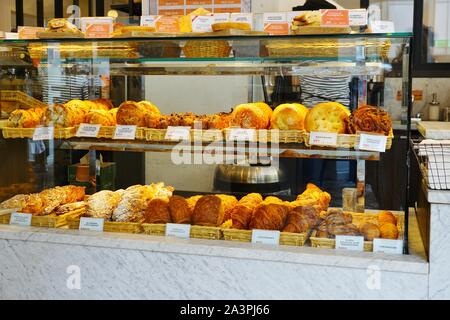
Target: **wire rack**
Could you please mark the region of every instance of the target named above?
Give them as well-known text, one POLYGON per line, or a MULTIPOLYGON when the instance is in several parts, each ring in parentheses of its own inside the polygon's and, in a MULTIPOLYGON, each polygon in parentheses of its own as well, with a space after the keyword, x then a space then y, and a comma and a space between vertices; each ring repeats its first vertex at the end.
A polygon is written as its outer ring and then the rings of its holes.
POLYGON ((415 156, 417 160, 424 179, 429 189, 438 190, 450 190, 450 142, 445 142, 437 140, 428 140, 412 140, 412 145, 415 156))

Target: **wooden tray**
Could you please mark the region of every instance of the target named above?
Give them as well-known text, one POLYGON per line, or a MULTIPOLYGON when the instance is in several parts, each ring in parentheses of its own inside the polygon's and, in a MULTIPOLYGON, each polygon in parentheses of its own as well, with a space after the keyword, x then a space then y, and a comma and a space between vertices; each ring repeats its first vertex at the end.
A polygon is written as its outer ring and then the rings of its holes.
MULTIPOLYGON (((360 135, 356 134, 338 134, 337 140, 337 144, 336 148, 345 148, 349 149, 351 148, 356 149, 359 144, 360 135)), ((391 133, 388 137, 387 135, 386 150, 387 150, 391 149, 394 136, 392 131, 391 133)), ((309 143, 310 134, 308 132, 304 132, 303 135, 303 141, 306 147, 312 147, 309 143)))
POLYGON ((61 32, 50 32, 47 31, 43 32, 37 32, 36 34, 37 38, 42 39, 68 39, 74 39, 85 38, 85 37, 84 33, 80 32, 79 33, 61 32))
MULTIPOLYGON (((309 232, 301 233, 295 233, 281 232, 280 235, 280 242, 279 240, 280 245, 303 246, 306 242, 308 238, 309 232)), ((234 241, 247 242, 251 242, 252 238, 252 230, 227 229, 222 229, 223 234, 225 240, 234 241)))
MULTIPOLYGON (((17 128, 5 127, 1 127, 2 132, 5 139, 12 138, 33 138, 33 133, 34 135, 35 128, 17 128)), ((76 127, 70 127, 68 128, 54 128, 54 139, 68 139, 76 136, 76 127)))
MULTIPOLYGON (((55 215, 57 214, 53 214, 42 216, 33 216, 31 221, 31 225, 37 227, 57 228, 68 225, 69 220, 78 218, 85 213, 85 209, 83 208, 81 209, 75 210, 59 216, 55 215)), ((9 224, 11 213, 0 215, 0 224, 9 224)))
MULTIPOLYGON (((373 223, 378 225, 378 213, 351 213, 353 217, 352 223, 359 227, 362 223, 368 222, 373 223)), ((312 248, 313 247, 334 249, 336 243, 335 239, 323 238, 316 237, 317 231, 313 231, 310 238, 312 248)), ((404 227, 404 213, 400 212, 393 212, 393 213, 397 219, 397 226, 399 234, 398 240, 403 239, 404 227)), ((364 241, 364 251, 373 252, 373 241, 364 241)))

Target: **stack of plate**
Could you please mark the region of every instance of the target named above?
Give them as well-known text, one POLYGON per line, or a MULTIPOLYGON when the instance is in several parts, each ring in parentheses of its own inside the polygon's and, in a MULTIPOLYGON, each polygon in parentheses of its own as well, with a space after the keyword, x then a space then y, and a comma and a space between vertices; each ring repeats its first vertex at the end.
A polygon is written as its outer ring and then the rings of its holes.
POLYGON ((92 77, 85 75, 76 76, 68 75, 44 75, 40 77, 43 93, 43 101, 46 103, 64 103, 73 99, 78 99, 82 100, 89 99, 90 93, 90 89, 101 86, 99 77, 92 77))
POLYGON ((335 101, 349 107, 350 102, 350 93, 349 84, 351 80, 351 73, 340 72, 332 74, 304 75, 299 75, 301 90, 302 90, 301 99, 303 104, 308 107, 312 107, 319 103, 326 102, 335 101))

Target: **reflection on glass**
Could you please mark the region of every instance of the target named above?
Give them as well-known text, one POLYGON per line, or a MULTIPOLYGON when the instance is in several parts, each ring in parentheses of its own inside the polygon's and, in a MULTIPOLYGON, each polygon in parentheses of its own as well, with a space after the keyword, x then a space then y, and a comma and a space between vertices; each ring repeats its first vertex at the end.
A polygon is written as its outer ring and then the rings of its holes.
POLYGON ((426 63, 446 63, 450 62, 450 53, 449 49, 450 45, 450 25, 448 21, 448 17, 450 12, 450 0, 430 0, 428 1, 424 1, 423 24, 423 35, 424 51, 422 56, 426 63))

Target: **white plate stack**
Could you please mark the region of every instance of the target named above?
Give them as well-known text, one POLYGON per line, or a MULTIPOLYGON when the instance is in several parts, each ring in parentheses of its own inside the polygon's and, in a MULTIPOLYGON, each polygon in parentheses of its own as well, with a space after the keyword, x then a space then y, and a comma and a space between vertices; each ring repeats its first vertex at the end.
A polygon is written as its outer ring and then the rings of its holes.
POLYGON ((314 107, 316 104, 324 102, 338 102, 348 107, 350 103, 350 93, 349 84, 351 80, 351 74, 344 72, 338 72, 336 73, 321 74, 311 75, 312 74, 304 75, 299 75, 301 89, 302 91, 301 98, 304 105, 310 108, 314 107))

